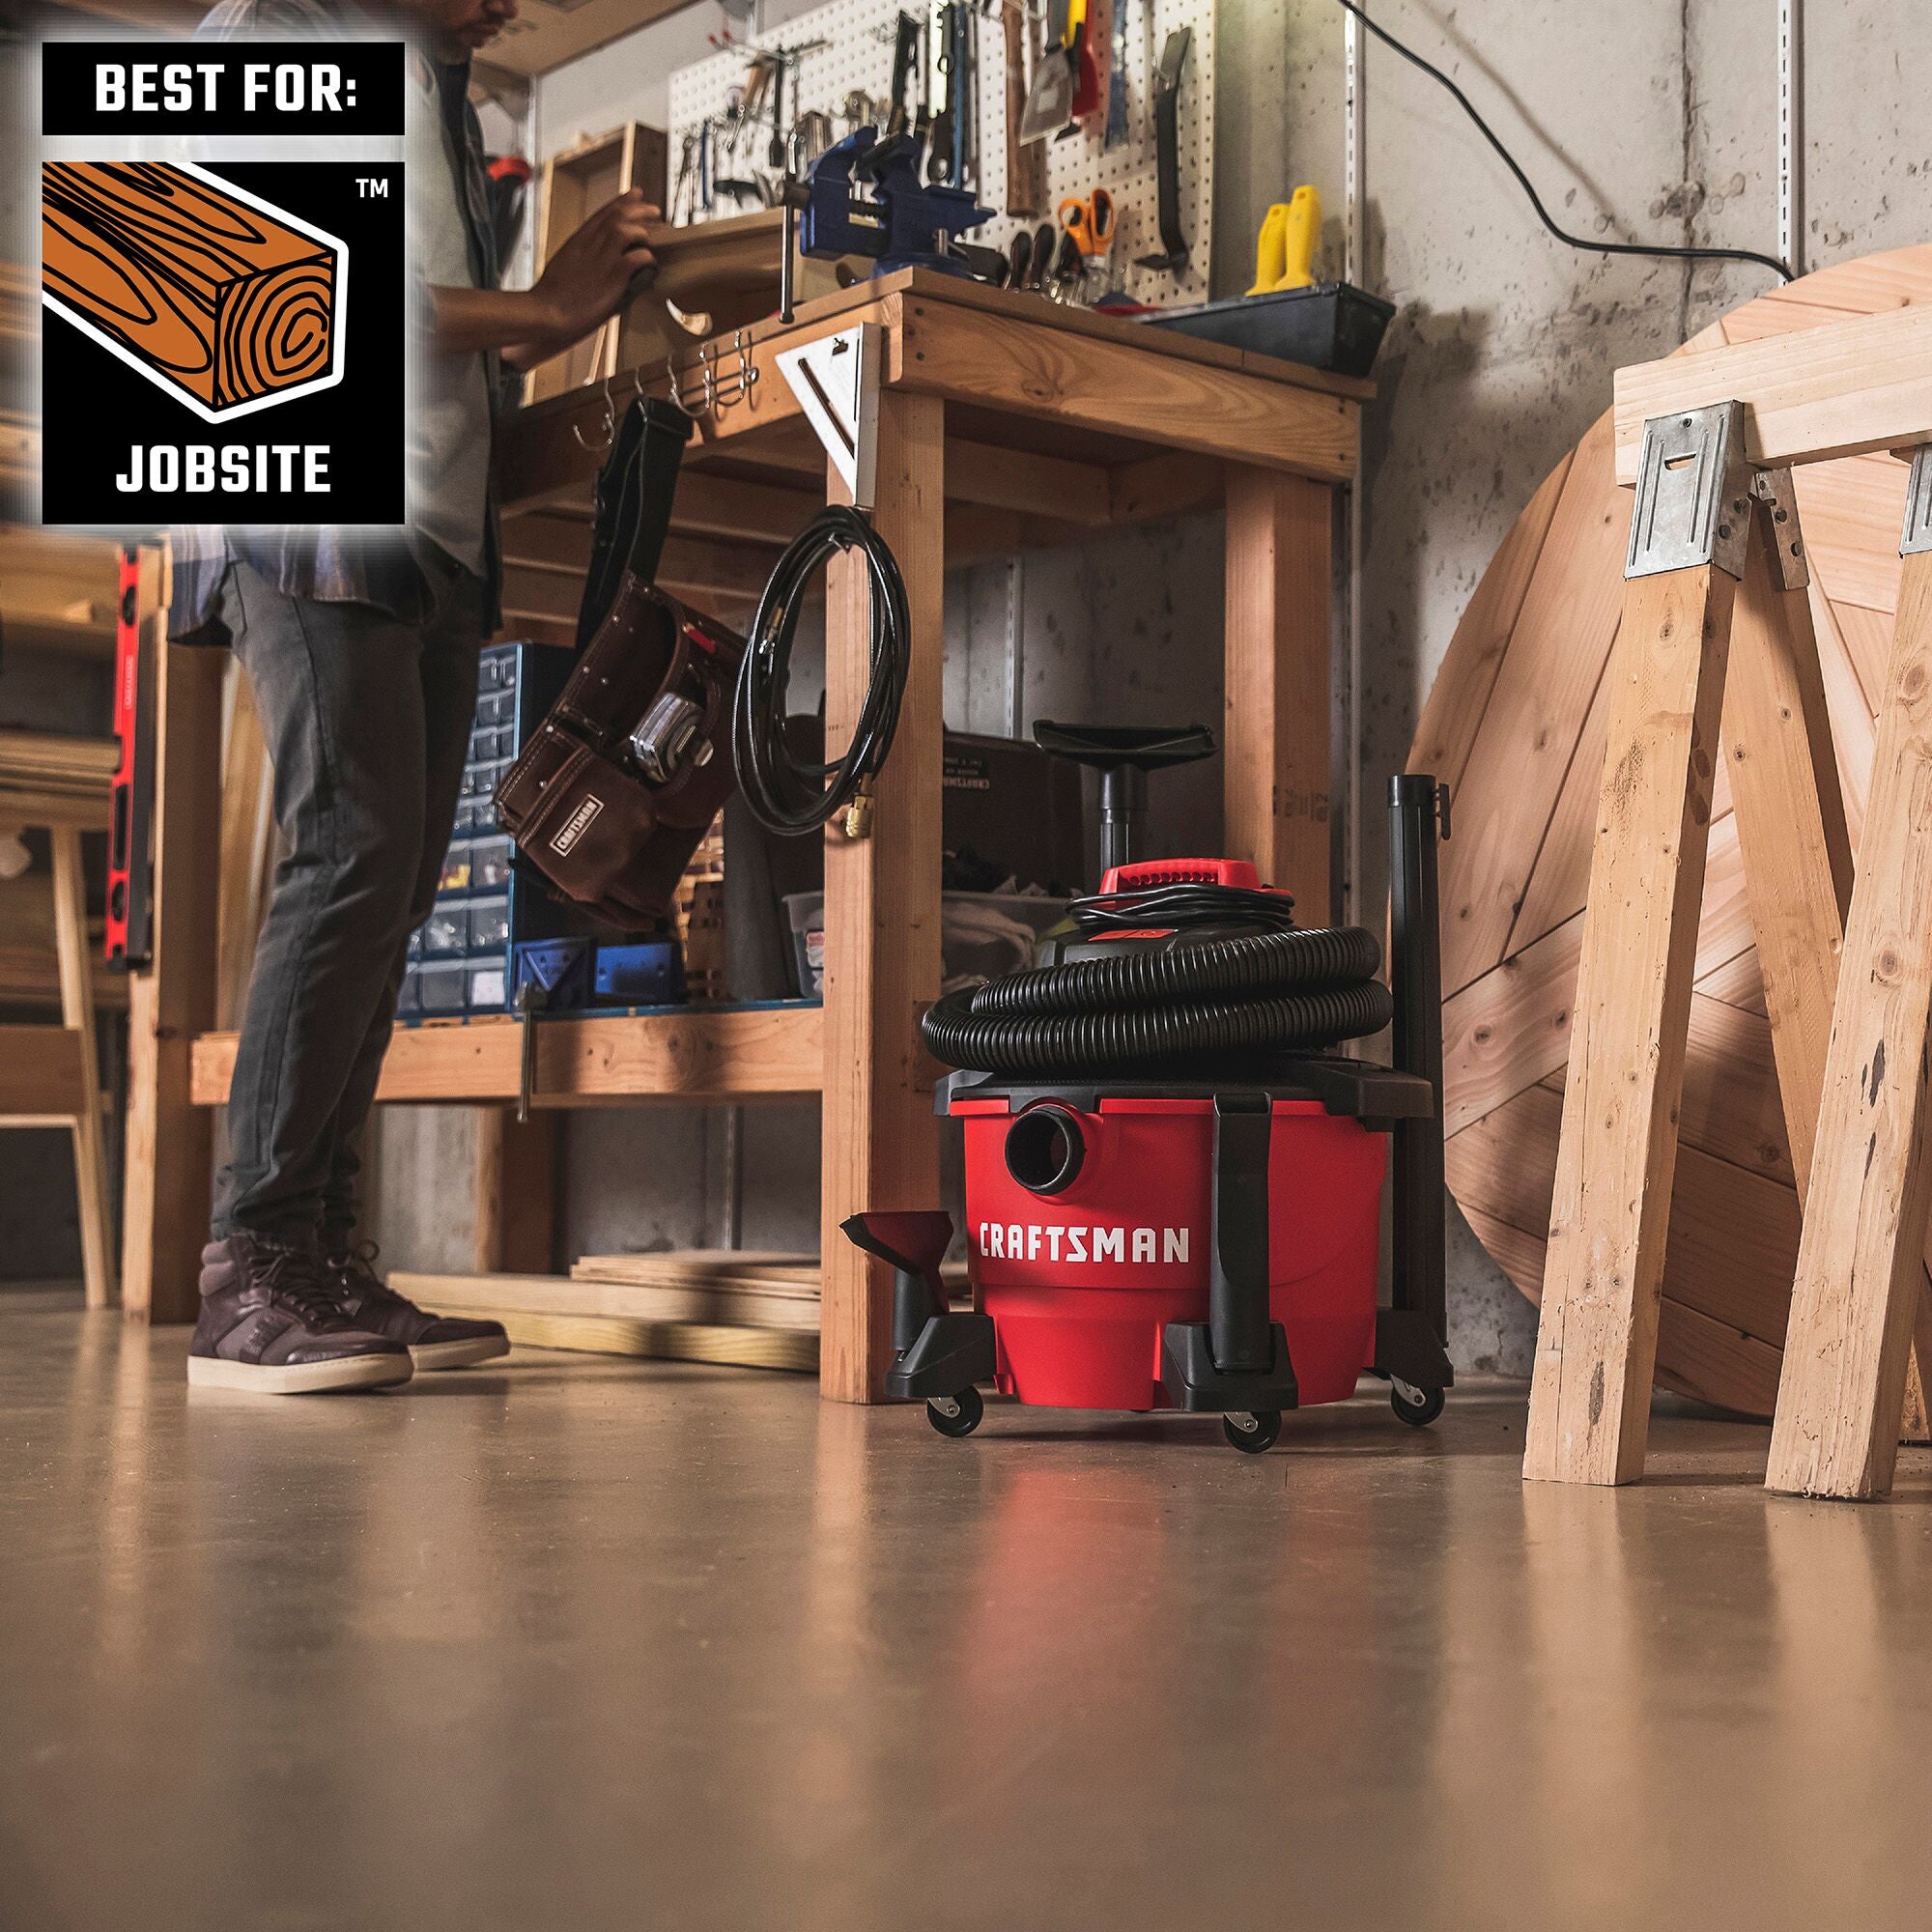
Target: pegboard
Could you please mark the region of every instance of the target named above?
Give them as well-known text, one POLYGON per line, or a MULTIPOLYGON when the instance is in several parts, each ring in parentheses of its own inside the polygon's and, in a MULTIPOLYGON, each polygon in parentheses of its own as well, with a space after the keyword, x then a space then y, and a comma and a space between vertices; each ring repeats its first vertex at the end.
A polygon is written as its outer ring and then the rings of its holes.
MULTIPOLYGON (((995 215, 964 239, 1004 249, 1016 232, 1051 218, 1061 199, 1105 185, 1115 200, 1119 224, 1109 280, 1142 302, 1168 304, 1208 300, 1212 237, 1214 0, 1091 0, 1099 69, 1101 105, 1070 138, 1046 140, 1048 194, 1042 214, 1030 220, 1005 215, 1006 138, 1005 36, 998 13, 975 13, 978 176, 968 185, 995 215), (1168 34, 1184 25, 1193 32, 1179 101, 1180 212, 1190 263, 1182 275, 1136 268, 1134 257, 1160 251, 1151 79, 1168 34), (1113 7, 1126 7, 1127 137, 1110 150, 1103 147, 1109 71, 1116 49, 1113 7)), ((669 86, 669 166, 675 179, 685 134, 724 112, 729 91, 744 82, 749 51, 827 43, 802 55, 787 89, 787 120, 812 108, 828 114, 841 136, 843 102, 855 89, 881 99, 890 92, 899 0, 828 0, 826 4, 671 74, 669 86)), ((746 128, 734 158, 727 148, 722 172, 743 176, 770 172, 766 151, 772 128, 746 128)), ((714 214, 741 212, 728 197, 717 202, 714 214)), ((1036 18, 1027 29, 1036 47, 1042 30, 1036 18)))

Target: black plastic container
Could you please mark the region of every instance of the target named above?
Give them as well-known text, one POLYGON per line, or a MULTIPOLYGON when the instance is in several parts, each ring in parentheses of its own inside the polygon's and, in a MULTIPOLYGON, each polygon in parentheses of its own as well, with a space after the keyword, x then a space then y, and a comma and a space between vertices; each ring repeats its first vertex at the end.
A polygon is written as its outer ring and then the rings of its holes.
POLYGON ((1150 324, 1311 367, 1353 377, 1366 377, 1371 371, 1395 305, 1346 283, 1324 282, 1306 287, 1158 311, 1141 319, 1150 324))

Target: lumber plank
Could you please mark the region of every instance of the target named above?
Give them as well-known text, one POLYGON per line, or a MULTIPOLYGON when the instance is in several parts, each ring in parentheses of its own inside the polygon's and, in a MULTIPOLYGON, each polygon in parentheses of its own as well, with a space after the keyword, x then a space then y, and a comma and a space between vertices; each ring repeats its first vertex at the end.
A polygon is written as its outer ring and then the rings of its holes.
POLYGON ((1406 769, 1435 775, 1455 792, 1461 787, 1472 747, 1499 673, 1573 461, 1573 452, 1566 451, 1507 534, 1458 624, 1442 667, 1425 701, 1406 769))
POLYGON ((1709 565, 1629 581, 1612 677, 1605 779, 1577 989, 1576 1013, 1523 1466, 1525 1478, 1606 1484, 1633 1481, 1642 1470, 1705 861, 1707 832, 1735 581, 1709 565))
POLYGON ((1347 482, 1355 471, 1358 406, 1349 398, 1281 384, 1260 397, 1247 371, 1146 355, 1144 344, 1096 338, 1076 341, 1034 322, 914 297, 904 309, 905 349, 902 382, 909 389, 980 407, 1050 416, 1067 424, 1334 482, 1347 482))
POLYGON ((156 659, 156 801, 153 956, 149 966, 129 975, 128 1084, 124 1178, 122 1286, 124 1310, 130 1320, 191 1321, 198 1309, 199 1255, 206 1236, 212 1178, 212 1121, 194 1105, 190 1047, 213 1019, 216 955, 218 868, 209 862, 219 846, 220 653, 162 642, 159 614, 164 601, 159 554, 143 553, 137 599, 141 624, 156 659))
POLYGON ((1205 457, 1190 457, 1172 452, 1119 465, 1110 473, 1110 520, 1119 526, 1156 521, 1213 506, 1223 501, 1224 469, 1220 463, 1205 457))
POLYGON ((444 1297, 439 1302, 430 1278, 418 1278, 417 1288, 441 1313, 499 1320, 516 1346, 554 1350, 659 1358, 723 1366, 810 1374, 820 1368, 820 1338, 809 1332, 614 1317, 557 1315, 472 1307, 444 1297))
MULTIPOLYGON (((474 1276, 425 1276, 420 1283, 428 1296, 460 1301, 467 1309, 544 1315, 582 1316, 658 1321, 696 1322, 708 1325, 771 1328, 818 1334, 821 1304, 814 1280, 812 1293, 784 1292, 741 1285, 730 1279, 695 1279, 682 1283, 639 1283, 480 1269, 474 1276)), ((413 1297, 412 1277, 395 1277, 395 1286, 413 1297)))
POLYGON ((472 1176, 472 1247, 477 1273, 538 1272, 549 1267, 555 1237, 561 1119, 554 1113, 536 1113, 521 1123, 512 1108, 486 1107, 476 1110, 472 1176))
POLYGON ((732 1249, 695 1249, 581 1257, 570 1266, 572 1279, 645 1285, 724 1279, 748 1281, 781 1292, 818 1294, 821 1261, 817 1253, 732 1249))
POLYGON ((338 264, 331 245, 257 209, 213 182, 171 164, 141 162, 59 162, 43 165, 42 178, 43 287, 119 343, 166 382, 216 411, 327 376, 334 352, 338 264))
POLYGON ((91 990, 89 939, 80 834, 72 827, 59 827, 50 834, 54 901, 54 923, 63 1022, 76 1039, 78 1102, 71 1128, 86 1306, 104 1309, 116 1299, 115 1275, 96 1021, 91 990))
POLYGON ((1226 487, 1223 781, 1225 848, 1229 856, 1251 861, 1266 882, 1292 890, 1304 923, 1325 925, 1331 917, 1329 792, 1331 767, 1329 688, 1332 500, 1328 487, 1299 476, 1229 465, 1226 487))
POLYGON ((112 651, 120 553, 114 541, 81 534, 0 524, 0 619, 4 619, 11 639, 30 630, 75 651, 112 651))
POLYGON ((1932 554, 1905 559, 1894 648, 1880 717, 1870 804, 1844 945, 1845 967, 1826 1061, 1810 1188, 1766 1482, 1776 1491, 1844 1497, 1881 1496, 1890 1488, 1926 1236, 1928 1190, 1925 1049, 1932 1013, 1932 554))
MULTIPOLYGON (((693 1009, 683 1011, 546 1019, 538 1022, 535 1106, 542 1107, 657 1100, 804 1099, 819 1093, 823 1013, 816 1006, 765 1009, 693 1009)), ((386 1055, 376 1097, 381 1102, 476 1102, 516 1100, 520 1074, 520 1021, 509 1015, 397 1029, 386 1055)), ((193 1042, 193 1099, 200 1106, 225 1105, 235 1059, 235 1035, 205 1033, 193 1042)), ((923 1061, 920 1074, 929 1090, 931 1063, 923 1061)))
POLYGON ((1736 400, 1744 405, 1746 457, 1755 468, 1804 464, 1932 441, 1932 306, 1913 305, 1689 355, 1626 366, 1614 373, 1617 482, 1634 485, 1644 423, 1651 418, 1736 400))
POLYGON ((1853 874, 1853 862, 1807 589, 1783 589, 1775 582, 1765 535, 1769 519, 1756 513, 1736 609, 1730 672, 1721 724, 1723 756, 1731 781, 1752 927, 1797 1187, 1802 1202, 1808 1188, 1813 1141, 1853 874))
POLYGON ((1580 733, 1590 693, 1602 675, 1618 629, 1622 556, 1628 534, 1629 511, 1609 483, 1610 424, 1604 416, 1578 444, 1555 507, 1538 567, 1531 576, 1509 645, 1510 673, 1489 700, 1457 804, 1458 838, 1475 840, 1459 857, 1443 908, 1443 983, 1446 994, 1458 991, 1500 961, 1580 733))
MULTIPOLYGON (((842 1238, 839 1223, 860 1210, 929 1208, 939 1199, 938 1136, 929 1102, 921 1092, 918 1022, 940 987, 939 860, 942 744, 945 404, 935 396, 885 390, 880 397, 874 526, 897 558, 905 582, 911 625, 909 668, 893 756, 880 774, 870 838, 854 840, 828 834, 825 844, 826 937, 820 1224, 824 1245, 821 1393, 833 1401, 876 1402, 890 1356, 891 1270, 842 1238)), ((828 571, 826 735, 830 746, 847 742, 870 679, 870 597, 862 558, 845 555, 828 571)), ((828 465, 828 491, 843 491, 828 465)))

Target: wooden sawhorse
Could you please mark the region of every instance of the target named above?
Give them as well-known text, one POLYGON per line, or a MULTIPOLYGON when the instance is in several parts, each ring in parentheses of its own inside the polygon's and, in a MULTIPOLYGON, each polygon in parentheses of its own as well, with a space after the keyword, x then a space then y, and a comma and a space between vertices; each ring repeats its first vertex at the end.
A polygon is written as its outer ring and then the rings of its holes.
POLYGON ((1636 486, 1622 627, 1612 659, 1608 741, 1584 929, 1524 1463, 1524 1478, 1611 1484, 1636 1480, 1643 1464, 1715 760, 1726 758, 1804 1223, 1767 1474, 1772 1490, 1839 1497, 1882 1496, 1891 1485, 1910 1352, 1932 1370, 1923 1255, 1932 1179, 1927 1051, 1932 1013, 1932 310, 1909 308, 1617 375, 1618 477, 1636 486), (1816 650, 1789 466, 1888 448, 1913 457, 1899 598, 1856 884, 1816 650), (1725 706, 1726 668, 1734 647, 1740 667, 1725 706))

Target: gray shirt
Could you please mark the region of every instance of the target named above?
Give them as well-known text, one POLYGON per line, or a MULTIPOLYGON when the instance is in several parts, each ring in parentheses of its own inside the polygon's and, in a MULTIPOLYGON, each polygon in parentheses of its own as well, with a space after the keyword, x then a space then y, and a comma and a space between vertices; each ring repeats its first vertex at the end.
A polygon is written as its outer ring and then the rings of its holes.
MULTIPOLYGON (((412 364, 406 384, 410 526, 481 579, 486 574, 494 355, 438 354, 431 338, 427 289, 486 287, 489 265, 476 262, 469 238, 472 218, 463 204, 469 174, 445 107, 444 89, 461 89, 461 74, 452 70, 440 76, 426 60, 411 53, 406 105, 407 244, 416 326, 412 331, 412 364)), ((473 215, 487 227, 487 208, 473 215)))
MULTIPOLYGON (((291 597, 368 603, 409 622, 429 616, 434 599, 405 534, 336 526, 243 528, 192 525, 171 531, 173 582, 167 632, 175 641, 218 644, 230 642, 221 616, 221 586, 232 562, 245 560, 276 589, 291 597)), ((412 54, 408 145, 411 233, 426 233, 419 189, 440 181, 458 227, 454 245, 467 264, 455 286, 496 286, 496 270, 480 129, 465 97, 468 66, 435 70, 412 54), (424 97, 430 103, 429 133, 420 148, 437 165, 414 165, 424 97)), ((447 397, 468 435, 468 475, 444 538, 422 518, 441 524, 437 491, 414 463, 419 433, 425 464, 434 462, 435 434, 427 428, 409 437, 411 527, 478 574, 486 583, 486 623, 492 633, 499 622, 500 569, 493 508, 487 497, 489 409, 498 363, 495 355, 454 358, 481 380, 456 384, 447 397), (480 515, 480 563, 465 533, 478 531, 475 486, 480 473, 486 492, 480 515), (480 433, 483 452, 479 470, 474 450, 480 433)), ((370 30, 374 22, 350 0, 221 0, 197 28, 197 38, 327 37, 370 30)), ((430 360, 425 337, 412 360, 417 387, 439 387, 427 380, 430 360)), ((422 293, 431 278, 413 274, 411 301, 425 316, 422 293)))

